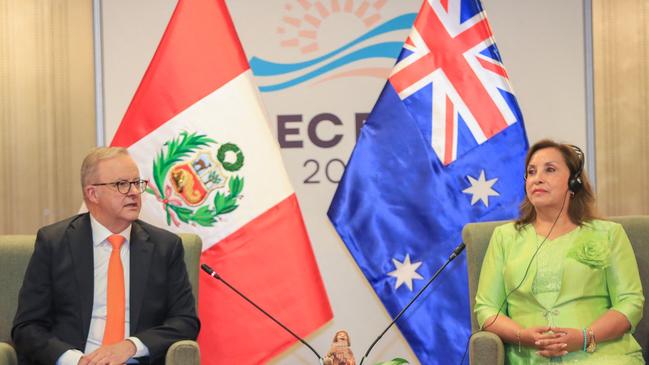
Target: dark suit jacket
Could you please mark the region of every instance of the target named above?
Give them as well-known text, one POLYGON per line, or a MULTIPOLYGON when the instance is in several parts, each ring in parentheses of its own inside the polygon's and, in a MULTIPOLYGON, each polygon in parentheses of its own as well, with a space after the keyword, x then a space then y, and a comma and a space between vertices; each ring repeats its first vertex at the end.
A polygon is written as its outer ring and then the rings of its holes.
MULTIPOLYGON (((78 349, 83 351, 88 335, 92 309, 94 280, 92 234, 90 216, 85 213, 40 229, 37 235, 35 249, 26 271, 19 297, 18 307, 12 330, 12 337, 18 353, 20 364, 53 364, 68 349, 78 349)), ((200 326, 195 309, 195 304, 183 259, 184 253, 182 243, 178 236, 138 220, 132 224, 130 243, 130 334, 140 339, 150 350, 150 358, 144 360, 156 364, 163 364, 167 348, 178 339, 196 339, 200 326)))

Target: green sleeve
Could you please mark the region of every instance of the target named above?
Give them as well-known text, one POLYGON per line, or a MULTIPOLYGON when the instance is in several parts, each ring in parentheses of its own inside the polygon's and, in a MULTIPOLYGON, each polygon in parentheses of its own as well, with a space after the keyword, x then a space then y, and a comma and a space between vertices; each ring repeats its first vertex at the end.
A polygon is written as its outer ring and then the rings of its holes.
POLYGON ((629 240, 624 230, 621 225, 616 225, 609 231, 609 237, 611 248, 609 265, 606 271, 606 275, 607 285, 611 301, 612 309, 622 313, 626 316, 630 323, 632 333, 642 316, 644 301, 642 286, 639 275, 638 268, 634 252, 629 240))
MULTIPOLYGON (((503 248, 503 235, 499 226, 497 227, 492 235, 482 264, 477 291, 474 311, 476 315, 479 326, 482 328, 487 319, 497 314, 506 296, 503 274, 504 264, 505 262, 503 248)), ((502 309, 505 314, 507 313, 506 303, 502 309)))

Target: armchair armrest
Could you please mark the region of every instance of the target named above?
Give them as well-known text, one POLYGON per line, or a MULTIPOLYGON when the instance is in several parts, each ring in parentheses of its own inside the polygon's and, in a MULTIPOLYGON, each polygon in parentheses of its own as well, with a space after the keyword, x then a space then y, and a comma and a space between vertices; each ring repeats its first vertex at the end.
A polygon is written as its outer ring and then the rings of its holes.
POLYGON ((0 365, 17 365, 18 363, 17 359, 17 355, 13 347, 7 343, 3 342, 0 342, 0 365))
POLYGON ((200 365, 200 351, 197 342, 189 340, 181 340, 183 341, 178 341, 171 345, 167 351, 165 365, 200 365))
MULTIPOLYGON (((195 341, 188 340, 184 340, 173 343, 168 350, 166 356, 166 365, 200 365, 200 353, 198 345, 195 341)), ((0 342, 0 365, 18 365, 17 356, 13 347, 7 343, 0 342)))
POLYGON ((501 339, 494 333, 484 331, 480 331, 472 335, 470 341, 470 364, 475 365, 504 365, 504 345, 501 339))

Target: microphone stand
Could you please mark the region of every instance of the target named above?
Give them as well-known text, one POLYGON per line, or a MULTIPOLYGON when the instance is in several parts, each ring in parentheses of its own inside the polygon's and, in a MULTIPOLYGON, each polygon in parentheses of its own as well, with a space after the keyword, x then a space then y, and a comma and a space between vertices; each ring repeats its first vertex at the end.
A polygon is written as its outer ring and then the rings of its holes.
POLYGON ((238 290, 227 282, 219 275, 209 266, 203 263, 200 268, 213 278, 218 280, 225 284, 229 288, 256 308, 277 324, 310 349, 317 357, 319 361, 320 365, 323 365, 323 359, 315 349, 299 336, 259 306, 238 290))
POLYGON ((367 357, 373 348, 383 336, 396 322, 416 300, 432 283, 446 267, 453 260, 464 250, 465 245, 462 241, 454 250, 447 260, 434 274, 429 280, 424 287, 423 286, 415 296, 398 314, 383 331, 370 346, 362 358, 359 365, 362 365, 364 361, 367 357))

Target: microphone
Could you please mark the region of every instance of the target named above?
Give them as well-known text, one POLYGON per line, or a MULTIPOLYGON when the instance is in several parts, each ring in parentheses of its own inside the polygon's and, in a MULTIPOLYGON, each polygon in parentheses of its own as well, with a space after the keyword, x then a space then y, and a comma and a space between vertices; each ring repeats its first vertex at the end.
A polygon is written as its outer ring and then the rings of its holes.
POLYGON ((450 263, 453 260, 465 249, 465 245, 462 241, 453 251, 447 260, 434 274, 424 286, 419 291, 413 298, 398 314, 375 340, 370 346, 362 358, 359 365, 362 365, 364 361, 367 357, 372 349, 390 328, 395 324, 397 320, 401 318, 406 311, 418 298, 432 283, 450 263))
POLYGON ((315 354, 319 361, 321 365, 323 364, 323 359, 317 351, 310 345, 298 335, 291 330, 255 303, 245 295, 238 290, 226 281, 209 266, 206 264, 201 264, 201 269, 213 278, 218 280, 222 282, 229 288, 236 293, 277 324, 299 341, 306 346, 315 354))
POLYGON ((448 262, 449 262, 456 258, 465 248, 465 244, 463 242, 455 248, 452 253, 449 257, 448 262))

